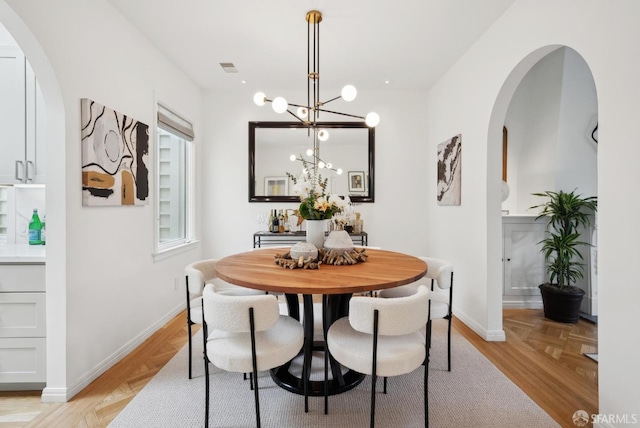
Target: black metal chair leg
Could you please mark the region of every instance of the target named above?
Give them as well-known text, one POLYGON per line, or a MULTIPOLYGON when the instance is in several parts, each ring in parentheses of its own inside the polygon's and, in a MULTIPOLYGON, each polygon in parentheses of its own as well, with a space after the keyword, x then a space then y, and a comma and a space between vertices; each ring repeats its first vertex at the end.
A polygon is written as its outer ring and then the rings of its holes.
POLYGON ((309 378, 311 369, 314 335, 314 319, 312 295, 303 295, 303 304, 304 312, 303 323, 304 333, 303 356, 303 370, 302 368, 305 412, 306 414, 308 411, 308 400, 309 378))
POLYGON ((373 374, 372 377, 371 398, 371 403, 370 424, 370 428, 374 428, 375 424, 375 403, 376 387, 377 375, 373 374))
POLYGON ((208 364, 205 355, 205 411, 205 428, 209 427, 208 426, 209 416, 209 397, 210 393, 209 387, 210 389, 209 380, 209 373, 208 364))
POLYGON ((428 357, 424 366, 424 401, 425 423, 425 428, 428 428, 429 424, 429 419, 428 414, 429 412, 428 407, 429 409, 428 402, 428 365, 429 367, 428 361, 428 357))
POLYGON ((192 326, 191 322, 188 321, 188 356, 189 360, 188 365, 188 369, 189 379, 192 379, 192 326))
POLYGON ((323 387, 324 395, 324 415, 328 414, 328 369, 329 353, 327 341, 328 322, 330 314, 328 312, 328 300, 327 295, 323 295, 322 300, 323 331, 324 347, 324 383, 323 387))
MULTIPOLYGON (((430 355, 430 348, 429 344, 431 339, 430 334, 430 330, 427 325, 426 332, 427 330, 427 337, 425 343, 425 352, 424 375, 424 386, 423 390, 424 398, 425 425, 425 428, 428 428, 429 423, 428 412, 428 374, 430 355)), ((430 323, 431 319, 427 322, 430 323)))
POLYGON ((250 333, 251 340, 252 358, 252 378, 255 384, 254 389, 255 406, 256 414, 256 424, 257 428, 261 427, 260 417, 259 398, 259 389, 257 372, 257 363, 256 346, 255 331, 254 310, 252 306, 249 309, 250 333))
POLYGON ((451 369, 451 325, 452 323, 451 316, 448 321, 448 370, 450 373, 451 369))
POLYGON ((377 309, 374 312, 373 340, 372 359, 372 376, 371 399, 371 404, 370 427, 374 428, 375 424, 375 398, 376 392, 377 370, 377 353, 378 331, 378 323, 379 313, 377 309))
POLYGON ((383 393, 386 394, 387 394, 387 377, 384 377, 383 380, 383 393))

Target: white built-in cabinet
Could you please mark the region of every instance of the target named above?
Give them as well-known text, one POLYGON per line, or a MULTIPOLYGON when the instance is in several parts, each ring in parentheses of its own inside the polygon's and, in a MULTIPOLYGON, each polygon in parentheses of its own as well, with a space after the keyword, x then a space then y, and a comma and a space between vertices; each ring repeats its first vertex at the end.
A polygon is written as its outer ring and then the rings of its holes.
POLYGON ((43 184, 45 180, 45 146, 44 142, 45 134, 45 113, 43 96, 34 73, 28 61, 20 49, 14 46, 0 46, 0 183, 4 184, 27 183, 36 183, 43 184))
POLYGON ((503 308, 542 308, 542 302, 538 286, 546 281, 546 277, 544 256, 540 251, 542 246, 539 242, 544 239, 546 231, 546 219, 535 220, 535 216, 522 215, 502 216, 503 224, 503 308))
POLYGON ((0 390, 31 389, 43 385, 46 381, 46 356, 45 263, 40 264, 0 264, 0 390))

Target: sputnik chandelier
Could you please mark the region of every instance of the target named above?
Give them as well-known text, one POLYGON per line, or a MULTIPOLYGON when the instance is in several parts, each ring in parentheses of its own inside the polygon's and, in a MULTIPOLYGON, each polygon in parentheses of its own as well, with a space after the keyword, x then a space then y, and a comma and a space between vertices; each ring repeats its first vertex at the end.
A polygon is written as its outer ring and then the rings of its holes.
MULTIPOLYGON (((367 113, 366 117, 325 109, 324 105, 341 98, 348 103, 356 98, 357 90, 353 85, 347 85, 343 87, 340 95, 323 102, 320 97, 320 23, 322 19, 322 13, 316 10, 307 11, 305 18, 308 24, 307 45, 307 105, 288 103, 284 97, 279 96, 271 100, 262 92, 257 92, 254 96, 254 101, 258 106, 262 106, 269 102, 275 112, 280 114, 286 112, 293 116, 307 127, 308 133, 313 132, 314 136, 314 145, 313 152, 308 151, 306 155, 313 156, 313 168, 329 168, 340 174, 342 170, 332 168, 331 164, 323 162, 319 154, 319 141, 326 141, 329 137, 328 131, 322 128, 318 120, 321 112, 350 117, 364 120, 368 127, 375 127, 380 121, 379 115, 374 112, 367 113), (296 112, 291 111, 289 107, 297 107, 296 112)), ((303 160, 292 154, 291 161, 303 160)))

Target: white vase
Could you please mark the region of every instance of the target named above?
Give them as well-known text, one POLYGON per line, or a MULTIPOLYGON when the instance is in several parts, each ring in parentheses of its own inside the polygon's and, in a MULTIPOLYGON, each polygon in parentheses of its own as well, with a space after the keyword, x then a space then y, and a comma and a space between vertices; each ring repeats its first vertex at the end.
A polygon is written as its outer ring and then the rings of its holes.
POLYGON ((306 241, 314 245, 318 250, 324 247, 325 232, 327 228, 326 224, 326 220, 306 220, 306 241))

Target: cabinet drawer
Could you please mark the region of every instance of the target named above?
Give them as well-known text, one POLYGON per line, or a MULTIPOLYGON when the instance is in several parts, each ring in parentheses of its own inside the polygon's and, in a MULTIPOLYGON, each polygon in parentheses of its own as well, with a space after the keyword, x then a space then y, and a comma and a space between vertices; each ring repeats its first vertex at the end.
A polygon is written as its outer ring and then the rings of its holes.
POLYGON ((19 383, 46 382, 46 358, 45 360, 46 344, 44 338, 0 338, 0 383, 19 383))
POLYGON ((0 337, 45 337, 46 333, 45 326, 45 293, 0 293, 0 337))
POLYGON ((36 265, 32 264, 0 265, 0 292, 26 292, 45 291, 45 264, 40 264, 36 265))

